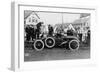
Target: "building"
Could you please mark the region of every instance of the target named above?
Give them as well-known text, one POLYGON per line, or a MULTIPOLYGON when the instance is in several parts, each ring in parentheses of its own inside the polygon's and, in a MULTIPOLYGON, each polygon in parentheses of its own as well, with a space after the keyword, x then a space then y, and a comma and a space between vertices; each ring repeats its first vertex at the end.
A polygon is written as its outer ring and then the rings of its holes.
POLYGON ((78 33, 78 34, 82 34, 82 41, 86 41, 84 40, 86 39, 88 30, 90 30, 90 14, 85 14, 87 15, 83 14, 82 14, 80 18, 81 19, 76 20, 73 22, 73 26, 78 33))
POLYGON ((73 26, 79 33, 83 33, 89 30, 90 30, 90 14, 89 16, 83 17, 82 17, 79 19, 73 22, 73 26))
POLYGON ((31 12, 27 14, 28 15, 24 17, 24 24, 27 25, 36 25, 40 20, 40 18, 36 12, 32 11, 31 12))

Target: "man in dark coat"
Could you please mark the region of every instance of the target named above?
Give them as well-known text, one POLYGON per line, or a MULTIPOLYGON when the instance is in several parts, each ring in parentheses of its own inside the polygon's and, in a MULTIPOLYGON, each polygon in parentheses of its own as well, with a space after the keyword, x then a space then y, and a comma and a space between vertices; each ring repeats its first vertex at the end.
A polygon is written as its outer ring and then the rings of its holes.
POLYGON ((67 30, 67 35, 69 36, 73 36, 73 30, 71 29, 69 30, 67 30))
POLYGON ((29 41, 30 41, 31 36, 31 32, 30 27, 28 24, 25 29, 26 35, 26 40, 29 41))
POLYGON ((52 26, 50 25, 48 25, 48 27, 49 33, 47 33, 51 36, 53 36, 53 31, 54 31, 52 26))
POLYGON ((30 29, 31 33, 31 37, 33 41, 35 38, 35 30, 33 25, 32 24, 30 29))
POLYGON ((37 26, 36 33, 36 38, 39 39, 39 36, 41 32, 41 27, 43 23, 44 22, 40 22, 35 26, 37 26))

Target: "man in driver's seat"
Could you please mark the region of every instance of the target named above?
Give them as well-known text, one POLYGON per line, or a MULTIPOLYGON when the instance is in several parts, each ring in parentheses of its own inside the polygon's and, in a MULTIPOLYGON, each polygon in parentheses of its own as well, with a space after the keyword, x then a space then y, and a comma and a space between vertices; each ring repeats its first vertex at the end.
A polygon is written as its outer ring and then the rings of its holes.
POLYGON ((68 30, 67 31, 67 35, 69 36, 73 36, 73 31, 74 30, 70 29, 68 30))

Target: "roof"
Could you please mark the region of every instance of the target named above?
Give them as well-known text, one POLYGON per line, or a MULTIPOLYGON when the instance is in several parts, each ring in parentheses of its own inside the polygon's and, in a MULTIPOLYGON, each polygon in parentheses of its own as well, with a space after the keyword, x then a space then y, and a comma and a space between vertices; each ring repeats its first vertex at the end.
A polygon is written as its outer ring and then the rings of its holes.
POLYGON ((34 11, 28 11, 25 13, 24 11, 24 19, 27 19, 33 12, 40 20, 40 18, 36 12, 34 11))
POLYGON ((69 27, 73 29, 74 30, 75 30, 72 24, 73 23, 65 23, 61 24, 57 24, 54 26, 59 28, 60 27, 64 28, 64 29, 69 27))
POLYGON ((90 16, 86 16, 88 17, 84 17, 74 21, 73 24, 83 23, 89 20, 90 18, 90 16))

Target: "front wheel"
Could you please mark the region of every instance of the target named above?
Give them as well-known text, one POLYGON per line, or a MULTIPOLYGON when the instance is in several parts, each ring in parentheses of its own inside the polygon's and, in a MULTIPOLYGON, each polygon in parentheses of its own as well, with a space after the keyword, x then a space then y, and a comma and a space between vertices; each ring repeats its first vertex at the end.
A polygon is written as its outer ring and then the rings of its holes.
POLYGON ((80 49, 79 48, 79 42, 76 40, 71 40, 69 43, 69 49, 73 51, 76 50, 80 49))

